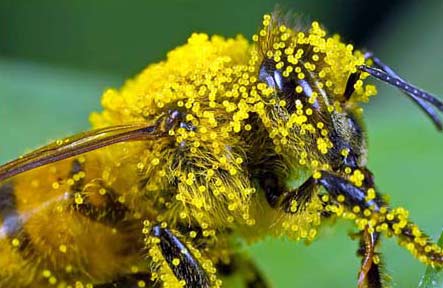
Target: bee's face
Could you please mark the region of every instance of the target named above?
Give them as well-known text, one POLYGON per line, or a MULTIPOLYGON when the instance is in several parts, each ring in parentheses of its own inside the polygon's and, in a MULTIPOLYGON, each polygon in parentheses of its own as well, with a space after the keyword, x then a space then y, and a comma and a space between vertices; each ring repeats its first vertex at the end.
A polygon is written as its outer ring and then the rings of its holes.
MULTIPOLYGON (((259 80, 265 83, 275 91, 275 96, 286 103, 283 114, 287 113, 286 117, 290 117, 291 113, 297 115, 297 107, 307 107, 304 109, 310 109, 308 113, 309 118, 308 122, 315 123, 324 123, 322 129, 326 130, 332 146, 327 153, 323 153, 317 149, 310 149, 318 152, 316 158, 326 158, 329 165, 334 169, 338 169, 344 167, 360 167, 366 165, 366 140, 358 116, 353 109, 354 107, 346 102, 339 102, 335 99, 333 94, 329 93, 319 85, 320 82, 317 74, 308 71, 307 69, 301 68, 302 73, 306 75, 304 79, 298 79, 294 74, 292 78, 283 76, 281 70, 275 68, 275 64, 271 60, 265 59, 260 67, 259 74, 259 80), (331 111, 330 106, 333 102, 338 102, 340 106, 340 111, 331 111)), ((310 142, 313 146, 318 141, 313 135, 305 136, 305 142, 310 142)), ((281 107, 276 107, 277 113, 282 114, 281 107)), ((301 131, 297 129, 293 133, 298 133, 301 131)))
POLYGON ((258 69, 258 79, 272 89, 269 115, 273 122, 275 133, 281 144, 290 149, 281 148, 286 151, 296 151, 301 165, 316 169, 319 165, 323 165, 322 169, 338 171, 348 167, 354 168, 366 166, 366 140, 360 122, 361 109, 358 105, 358 101, 366 101, 369 96, 375 94, 375 88, 369 85, 364 86, 362 80, 366 77, 357 71, 357 66, 365 62, 364 57, 359 51, 354 51, 352 46, 344 44, 334 37, 325 38, 325 33, 315 22, 308 32, 296 32, 277 23, 267 23, 265 18, 264 27, 256 38, 262 59, 258 69))

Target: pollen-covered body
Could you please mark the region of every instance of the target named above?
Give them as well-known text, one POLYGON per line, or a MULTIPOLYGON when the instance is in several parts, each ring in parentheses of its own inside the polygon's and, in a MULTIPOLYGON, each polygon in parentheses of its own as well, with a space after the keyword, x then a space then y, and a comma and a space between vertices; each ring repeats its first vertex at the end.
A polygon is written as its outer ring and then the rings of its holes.
POLYGON ((0 187, 2 194, 2 224, 0 233, 0 266, 4 269, 0 270, 0 287, 65 287, 69 284, 73 286, 76 282, 89 283, 102 283, 117 275, 131 272, 131 269, 142 268, 139 253, 144 243, 135 235, 143 226, 130 215, 115 215, 118 211, 101 216, 93 215, 94 209, 106 204, 105 198, 109 188, 101 184, 102 172, 100 162, 91 155, 81 158, 82 164, 75 160, 68 160, 49 167, 43 167, 16 178, 0 187), (88 205, 89 211, 84 211, 81 205, 88 205), (107 216, 112 222, 108 223, 102 219, 107 216))
MULTIPOLYGON (((187 44, 169 53, 167 61, 152 65, 134 79, 127 82, 121 90, 108 90, 104 95, 102 101, 105 111, 99 114, 93 114, 91 120, 95 128, 121 124, 127 121, 153 121, 162 115, 178 110, 184 119, 178 127, 168 132, 171 137, 150 143, 140 143, 138 152, 126 147, 127 155, 114 156, 119 147, 110 148, 110 161, 117 159, 130 159, 138 162, 129 167, 122 161, 125 171, 132 170, 144 180, 143 193, 159 202, 164 200, 168 205, 166 219, 197 224, 205 230, 236 225, 259 225, 250 214, 251 203, 258 199, 255 172, 271 158, 279 157, 275 168, 281 170, 283 180, 288 181, 314 166, 325 164, 322 158, 330 148, 325 124, 310 116, 312 109, 298 101, 294 101, 295 111, 288 111, 284 100, 278 99, 274 89, 259 79, 258 75, 261 63, 274 50, 274 60, 280 57, 285 66, 289 76, 302 77, 303 72, 296 72, 300 66, 309 66, 309 72, 326 76, 325 81, 318 80, 316 84, 335 91, 337 95, 343 92, 347 77, 363 59, 361 53, 352 53, 352 48, 342 43, 336 38, 327 38, 316 22, 308 33, 284 29, 280 26, 271 26, 269 20, 265 20, 266 34, 251 45, 241 36, 234 39, 226 39, 216 36, 210 38, 204 34, 193 34, 187 44), (298 50, 297 54, 289 60, 287 55, 277 56, 284 51, 289 55, 298 50), (279 45, 278 49, 271 49, 265 45, 279 45), (315 65, 320 57, 328 58, 315 65), (263 55, 262 49, 266 49, 268 55, 263 55)), ((361 85, 355 94, 356 101, 373 94, 371 89, 364 90, 361 85)), ((140 183, 133 183, 131 190, 140 189, 140 183)), ((309 219, 300 215, 303 223, 309 219)), ((330 103, 331 109, 338 103, 330 103)))
MULTIPOLYGON (((286 235, 295 240, 315 238, 324 213, 336 215, 355 220, 361 230, 369 224, 382 231, 385 218, 363 209, 345 210, 343 195, 333 201, 316 187, 314 192, 286 203, 280 203, 285 199, 296 199, 294 192, 308 179, 319 179, 322 171, 339 171, 354 185, 361 187, 365 182, 364 171, 336 164, 344 157, 358 167, 366 165, 365 143, 358 124, 361 112, 358 103, 375 94, 375 87, 361 83, 365 76, 358 74, 350 99, 343 101, 348 79, 365 60, 363 54, 340 41, 338 37, 328 37, 315 21, 307 31, 290 28, 265 15, 262 29, 254 36, 252 45, 241 36, 231 39, 194 33, 185 45, 170 52, 166 61, 151 65, 120 89, 105 91, 102 100, 104 111, 90 115, 93 129, 143 122, 154 125, 171 118, 178 119, 165 136, 151 141, 139 141, 116 144, 16 176, 0 186, 3 193, 8 189, 15 200, 13 208, 4 206, 10 202, 0 201, 1 217, 0 254, 5 255, 0 258, 0 287, 46 287, 49 283, 60 287, 109 283, 129 273, 146 272, 146 279, 136 284, 143 288, 150 280, 168 286, 182 286, 187 284, 174 277, 173 266, 180 266, 179 258, 169 261, 159 247, 158 233, 167 228, 180 238, 205 272, 212 286, 221 286, 216 267, 220 264, 229 264, 235 252, 236 239, 243 237, 248 243, 269 235, 277 236, 286 235), (12 232, 20 223, 22 230, 16 235, 12 232), (7 221, 19 221, 9 228, 7 221)), ((398 227, 408 224, 404 211, 392 212, 392 221, 399 219, 398 227)), ((374 198, 375 192, 368 189, 367 202, 374 198)), ((421 251, 411 247, 411 251, 428 260, 421 251)))

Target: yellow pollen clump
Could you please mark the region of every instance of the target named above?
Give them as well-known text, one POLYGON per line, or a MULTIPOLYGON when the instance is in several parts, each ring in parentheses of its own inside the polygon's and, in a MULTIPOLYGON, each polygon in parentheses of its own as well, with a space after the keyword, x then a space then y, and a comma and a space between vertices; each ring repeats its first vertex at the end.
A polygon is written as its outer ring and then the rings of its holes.
POLYGON ((48 278, 52 275, 51 271, 47 270, 44 270, 42 273, 42 274, 44 278, 48 278))
POLYGON ((15 238, 11 241, 13 247, 17 247, 21 244, 20 243, 19 239, 15 238))
POLYGON ((66 253, 67 251, 67 246, 63 244, 59 246, 59 251, 63 253, 66 253))
POLYGON ((175 257, 172 261, 172 263, 174 266, 178 266, 180 263, 180 259, 176 258, 175 257))

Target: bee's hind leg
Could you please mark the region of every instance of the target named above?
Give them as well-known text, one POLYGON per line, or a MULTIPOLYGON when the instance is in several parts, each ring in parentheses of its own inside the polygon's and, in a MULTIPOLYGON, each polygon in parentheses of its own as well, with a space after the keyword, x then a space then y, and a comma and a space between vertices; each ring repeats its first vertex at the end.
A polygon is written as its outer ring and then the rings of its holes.
POLYGON ((242 283, 241 287, 250 288, 267 288, 271 287, 266 280, 259 269, 251 259, 247 255, 239 254, 235 254, 230 258, 229 263, 218 263, 216 267, 221 277, 225 278, 228 283, 231 278, 240 278, 242 283))

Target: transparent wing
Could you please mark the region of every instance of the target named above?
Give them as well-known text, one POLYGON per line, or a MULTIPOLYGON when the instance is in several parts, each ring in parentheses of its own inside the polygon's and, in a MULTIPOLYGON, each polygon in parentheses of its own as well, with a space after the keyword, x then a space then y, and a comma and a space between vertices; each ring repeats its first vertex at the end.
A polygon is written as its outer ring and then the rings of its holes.
POLYGON ((146 123, 134 123, 109 127, 80 133, 64 139, 58 140, 10 162, 0 166, 0 181, 13 176, 38 167, 78 155, 107 146, 118 143, 132 141, 151 140, 168 135, 167 131, 168 127, 163 127, 161 120, 150 126, 146 123))

